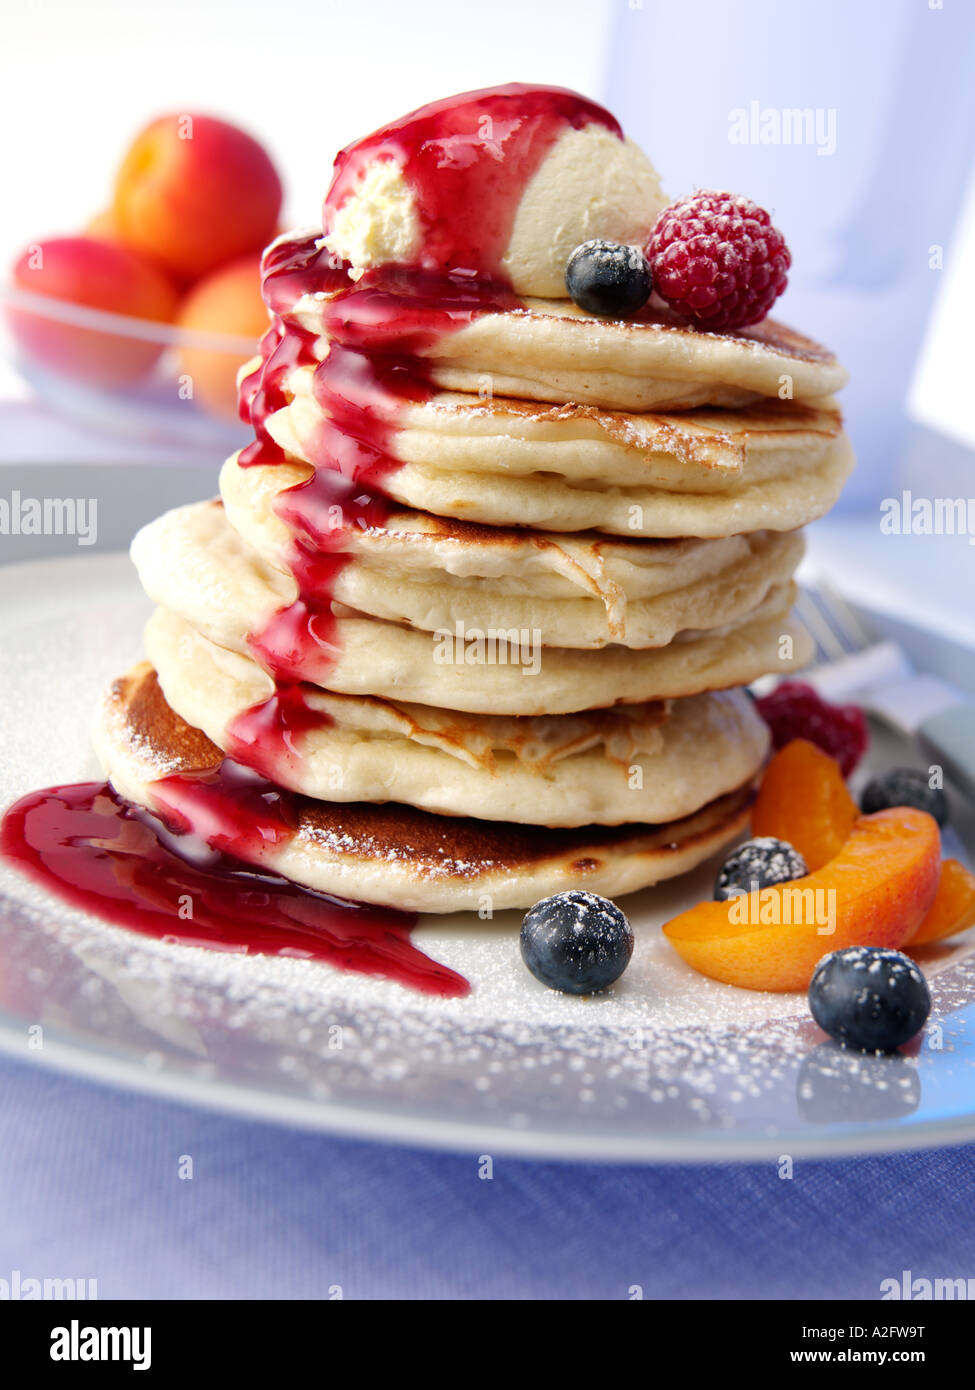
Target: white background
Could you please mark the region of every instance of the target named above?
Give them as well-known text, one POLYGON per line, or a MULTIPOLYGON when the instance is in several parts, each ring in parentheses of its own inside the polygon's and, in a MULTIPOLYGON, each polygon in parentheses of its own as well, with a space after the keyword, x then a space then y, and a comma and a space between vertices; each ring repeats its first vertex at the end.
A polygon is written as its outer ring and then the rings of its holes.
POLYGON ((138 127, 163 111, 211 112, 243 125, 265 142, 285 179, 287 221, 317 220, 335 152, 344 144, 405 111, 451 92, 515 81, 557 84, 596 94, 601 85, 611 5, 600 0, 488 0, 484 5, 443 0, 222 0, 168 0, 156 5, 134 0, 19 0, 4 6, 0 67, 3 203, 0 249, 6 259, 27 239, 76 229, 109 200, 114 169, 138 127))
MULTIPOLYGON (((853 49, 864 99, 857 121, 841 108, 842 139, 856 146, 868 180, 874 141, 869 118, 883 112, 908 24, 930 8, 929 26, 940 23, 937 8, 914 0, 794 0, 605 0, 264 0, 22 0, 5 6, 0 54, 0 265, 31 239, 77 230, 109 201, 113 172, 137 128, 162 111, 211 111, 248 127, 266 143, 285 178, 287 222, 317 221, 335 150, 384 121, 445 93, 516 80, 557 83, 591 94, 617 110, 654 112, 650 129, 637 131, 674 194, 694 185, 703 172, 685 154, 707 131, 708 177, 733 179, 739 166, 750 193, 793 216, 794 269, 790 304, 801 310, 799 326, 821 334, 856 368, 846 403, 854 416, 883 376, 875 354, 898 328, 884 321, 881 301, 853 299, 842 313, 817 296, 818 261, 830 248, 817 217, 832 184, 802 200, 802 170, 831 174, 833 162, 802 150, 795 164, 775 165, 775 152, 737 152, 726 140, 724 103, 747 59, 754 65, 743 96, 773 92, 782 100, 829 104, 836 70, 853 49), (875 315, 878 340, 871 346, 869 326, 875 315)), ((975 293, 975 181, 963 167, 956 178, 970 187, 965 214, 952 234, 910 399, 911 415, 967 444, 975 444, 975 416, 970 407, 970 322, 975 293)), ((863 476, 891 468, 888 456, 868 460, 870 429, 854 430, 863 476)), ((895 91, 895 102, 925 102, 923 82, 912 92, 895 91)), ((914 326, 907 329, 912 356, 922 336, 914 326)), ((926 240, 948 240, 945 227, 934 227, 926 240)), ((861 247, 861 265, 878 251, 861 247)), ((884 409, 902 408, 902 395, 884 409)))

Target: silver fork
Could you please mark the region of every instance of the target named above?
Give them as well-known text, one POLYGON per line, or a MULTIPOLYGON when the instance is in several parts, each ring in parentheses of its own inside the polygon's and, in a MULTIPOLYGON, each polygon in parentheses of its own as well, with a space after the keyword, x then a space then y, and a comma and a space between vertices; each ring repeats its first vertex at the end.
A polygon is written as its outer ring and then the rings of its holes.
POLYGON ((874 716, 900 732, 916 736, 949 777, 969 796, 975 797, 975 703, 960 690, 938 677, 916 672, 902 649, 894 641, 872 639, 847 601, 826 582, 801 587, 794 610, 816 645, 816 664, 797 677, 812 684, 823 697, 832 701, 853 700, 874 716))

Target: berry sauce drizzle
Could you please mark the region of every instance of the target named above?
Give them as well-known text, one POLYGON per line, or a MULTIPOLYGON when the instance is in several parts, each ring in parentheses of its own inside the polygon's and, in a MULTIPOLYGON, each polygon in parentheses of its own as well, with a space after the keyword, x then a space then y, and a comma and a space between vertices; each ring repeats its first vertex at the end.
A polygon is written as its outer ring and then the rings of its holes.
MULTIPOLYGON (((303 441, 315 471, 307 479, 279 493, 273 508, 293 536, 287 562, 298 586, 298 599, 248 638, 251 653, 275 679, 325 681, 338 653, 338 635, 331 609, 335 579, 351 558, 355 534, 384 529, 395 507, 386 493, 386 479, 401 466, 393 445, 406 406, 428 400, 434 391, 425 362, 414 354, 445 333, 457 330, 482 314, 516 302, 504 286, 468 276, 447 277, 395 267, 368 274, 334 291, 320 312, 329 343, 327 356, 315 366, 313 394, 323 413, 313 438, 303 441)), ((262 341, 262 364, 240 385, 241 416, 252 425, 256 441, 238 457, 241 467, 282 464, 289 456, 270 436, 267 418, 288 403, 285 381, 292 368, 315 360, 315 335, 279 319, 262 341)), ((282 284, 290 297, 319 290, 323 252, 315 250, 315 237, 272 246, 265 263, 265 296, 270 308, 282 307, 282 284)), ((325 255, 325 281, 333 287, 340 273, 325 255)))
POLYGON ((340 151, 336 159, 334 175, 324 203, 323 222, 326 233, 331 232, 336 214, 356 191, 364 174, 377 160, 395 162, 414 197, 419 223, 418 265, 440 271, 468 270, 498 277, 521 195, 555 141, 564 131, 597 123, 622 138, 620 126, 606 109, 566 89, 515 83, 453 97, 426 105, 340 151))
POLYGON ((560 134, 596 123, 623 137, 618 123, 601 107, 565 89, 511 84, 428 105, 339 152, 322 214, 325 235, 369 168, 385 160, 394 161, 413 197, 419 223, 418 246, 412 262, 371 268, 357 279, 317 234, 282 238, 268 249, 263 260, 263 293, 274 324, 262 343, 261 364, 240 386, 241 417, 254 429, 255 442, 239 456, 240 466, 279 464, 288 457, 267 431, 268 417, 287 403, 286 377, 297 366, 315 364, 312 394, 322 413, 319 425, 301 444, 316 472, 309 480, 279 493, 273 507, 295 538, 287 560, 298 585, 298 600, 249 638, 253 655, 276 679, 325 681, 339 646, 331 607, 335 578, 350 559, 350 535, 384 525, 389 517, 388 479, 401 465, 393 445, 407 407, 429 400, 435 389, 424 353, 445 335, 466 327, 483 314, 521 308, 501 265, 524 189, 560 134), (315 334, 294 321, 295 304, 302 299, 313 306, 329 348, 322 361, 315 334))
POLYGON ((298 299, 314 295, 329 342, 328 356, 316 370, 315 395, 332 419, 315 447, 312 462, 379 490, 384 475, 398 465, 385 446, 404 404, 429 397, 431 382, 416 356, 441 336, 465 326, 481 314, 520 307, 502 264, 522 194, 556 140, 567 131, 598 123, 622 138, 620 126, 605 109, 565 89, 512 84, 430 104, 346 148, 338 156, 322 215, 325 236, 371 165, 394 161, 413 198, 419 225, 417 250, 410 263, 371 268, 357 280, 317 234, 278 239, 264 254, 262 291, 275 324, 262 346, 262 365, 241 386, 241 414, 255 428, 256 442, 241 458, 242 465, 282 461, 283 454, 264 429, 268 415, 285 403, 282 380, 295 363, 315 361, 314 335, 289 318, 298 299))
POLYGON ((468 993, 462 978, 422 956, 410 943, 411 915, 331 900, 252 867, 294 831, 300 798, 262 778, 292 769, 303 733, 328 724, 328 716, 308 708, 301 682, 310 677, 323 685, 340 649, 331 605, 336 577, 351 557, 354 533, 385 527, 390 515, 388 480, 399 466, 394 441, 407 407, 429 400, 435 390, 426 354, 440 337, 471 324, 482 314, 521 308, 501 265, 524 188, 562 132, 595 123, 622 134, 605 109, 562 89, 513 84, 431 104, 340 152, 322 216, 326 234, 372 161, 394 160, 414 197, 420 237, 412 263, 371 269, 356 280, 317 235, 282 238, 269 247, 263 260, 263 291, 273 322, 262 340, 259 365, 240 383, 240 417, 253 428, 254 440, 237 458, 242 468, 292 462, 267 428, 270 417, 288 404, 287 378, 299 366, 314 366, 313 392, 324 419, 305 446, 314 474, 277 495, 275 509, 294 537, 289 558, 299 597, 248 640, 255 656, 278 682, 273 697, 236 717, 227 733, 231 758, 206 774, 171 776, 153 784, 153 794, 164 820, 126 804, 106 783, 50 788, 22 799, 3 817, 0 848, 33 878, 74 904, 149 935, 218 948, 308 957, 392 979, 441 996, 468 993), (322 320, 314 332, 294 319, 295 303, 306 295, 322 320), (185 921, 179 909, 189 896, 194 915, 185 921), (324 361, 318 343, 319 331, 329 339, 324 361))
POLYGON ((144 935, 168 941, 226 951, 292 957, 324 962, 344 970, 387 978, 415 990, 443 997, 465 996, 470 988, 465 979, 421 953, 410 941, 416 914, 339 900, 312 891, 242 861, 232 850, 257 858, 292 835, 297 816, 295 799, 226 760, 217 770, 197 776, 175 775, 155 784, 165 821, 127 803, 105 782, 48 788, 25 796, 7 811, 0 826, 0 851, 42 887, 76 907, 144 935))
POLYGON ((307 704, 301 683, 278 681, 273 695, 268 699, 243 711, 230 721, 225 732, 227 753, 238 763, 278 782, 287 782, 300 765, 301 753, 297 741, 309 730, 326 728, 333 722, 327 712, 314 710, 307 704))

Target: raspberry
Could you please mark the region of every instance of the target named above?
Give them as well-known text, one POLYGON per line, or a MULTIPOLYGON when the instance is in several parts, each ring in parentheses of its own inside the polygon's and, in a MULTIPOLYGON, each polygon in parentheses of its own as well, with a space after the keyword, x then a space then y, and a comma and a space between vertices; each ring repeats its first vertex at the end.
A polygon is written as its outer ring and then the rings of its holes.
POLYGON ((646 248, 655 290, 676 312, 708 329, 722 330, 746 327, 763 319, 786 286, 791 257, 781 233, 771 225, 769 214, 745 197, 701 189, 668 206, 659 214, 646 248))
POLYGON ((795 738, 806 738, 838 762, 845 778, 849 776, 868 747, 869 737, 866 719, 861 709, 856 705, 836 706, 824 701, 812 686, 803 682, 787 681, 780 684, 768 695, 756 701, 757 709, 771 729, 773 746, 777 751, 795 738))

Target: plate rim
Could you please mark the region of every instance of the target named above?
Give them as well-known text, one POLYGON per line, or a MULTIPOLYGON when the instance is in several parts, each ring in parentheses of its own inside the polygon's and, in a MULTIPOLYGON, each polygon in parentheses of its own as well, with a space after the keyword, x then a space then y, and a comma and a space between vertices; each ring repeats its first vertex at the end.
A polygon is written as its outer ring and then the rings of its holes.
POLYGON ((686 1130, 650 1137, 615 1135, 587 1136, 580 1132, 445 1120, 412 1111, 397 1116, 379 1108, 284 1096, 243 1081, 233 1083, 193 1075, 192 1070, 155 1069, 104 1048, 80 1047, 49 1024, 44 1025, 44 1047, 28 1051, 23 1044, 23 1021, 0 1009, 0 1054, 64 1075, 193 1108, 333 1137, 458 1154, 485 1153, 525 1161, 614 1164, 711 1165, 772 1161, 786 1153, 792 1158, 828 1160, 878 1153, 901 1153, 975 1142, 975 1113, 949 1121, 900 1122, 886 1128, 857 1123, 823 1132, 779 1130, 763 1137, 753 1134, 736 1139, 734 1130, 723 1131, 735 1150, 715 1152, 714 1132, 698 1137, 686 1130), (83 1062, 96 1057, 103 1065, 97 1073, 83 1062))

